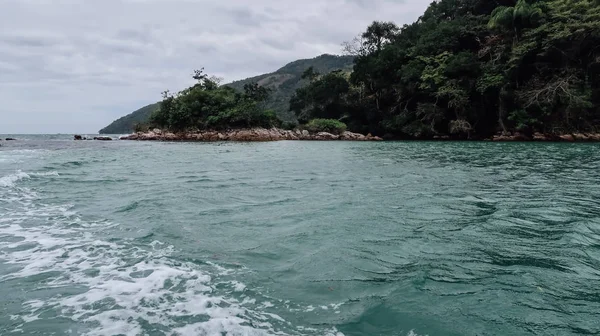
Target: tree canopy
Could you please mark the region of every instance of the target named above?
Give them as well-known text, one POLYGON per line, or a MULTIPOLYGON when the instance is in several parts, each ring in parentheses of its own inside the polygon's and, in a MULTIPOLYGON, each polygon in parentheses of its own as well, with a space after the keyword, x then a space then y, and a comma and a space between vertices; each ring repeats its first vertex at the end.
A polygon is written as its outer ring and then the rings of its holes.
POLYGON ((193 129, 216 129, 250 127, 271 127, 279 125, 279 121, 274 112, 264 108, 264 103, 269 96, 269 90, 254 83, 245 85, 243 93, 227 86, 221 86, 218 79, 206 75, 203 70, 195 70, 193 78, 197 80, 197 84, 176 94, 172 94, 167 91, 163 93, 163 100, 160 105, 160 109, 154 112, 149 120, 152 125, 165 128, 174 131, 181 131, 193 129))
POLYGON ((339 72, 311 77, 310 85, 298 90, 290 103, 290 108, 302 122, 313 118, 333 118, 345 121, 352 130, 394 135, 399 137, 426 138, 440 134, 466 138, 487 136, 500 132, 540 132, 555 133, 581 131, 596 131, 600 123, 600 114, 597 107, 600 102, 598 74, 600 62, 600 7, 596 0, 442 0, 433 3, 416 23, 399 27, 389 22, 374 22, 356 40, 345 44, 345 50, 357 56, 351 76, 339 72))

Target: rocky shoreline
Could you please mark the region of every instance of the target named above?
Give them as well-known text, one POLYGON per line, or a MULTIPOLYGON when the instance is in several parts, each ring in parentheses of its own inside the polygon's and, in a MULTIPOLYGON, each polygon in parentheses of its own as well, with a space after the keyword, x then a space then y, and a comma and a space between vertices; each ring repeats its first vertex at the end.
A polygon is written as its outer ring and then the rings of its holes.
POLYGON ((312 133, 306 130, 287 130, 276 128, 269 129, 259 128, 254 128, 250 129, 243 129, 223 131, 203 131, 178 133, 166 132, 157 129, 147 132, 140 132, 118 138, 122 140, 155 141, 200 141, 205 142, 228 141, 250 142, 254 141, 258 142, 291 140, 301 140, 330 141, 334 140, 351 141, 382 141, 383 139, 379 137, 370 135, 364 135, 346 131, 339 135, 325 132, 312 133))
MULTIPOLYGON (((261 128, 252 128, 250 129, 239 129, 223 131, 201 131, 176 133, 163 131, 159 129, 155 129, 145 132, 140 132, 119 137, 119 140, 158 141, 188 141, 211 142, 225 141, 244 142, 261 142, 291 140, 336 141, 382 141, 383 139, 377 136, 367 135, 346 131, 339 135, 325 132, 310 132, 306 130, 287 130, 276 128, 267 129, 261 128)), ((535 133, 531 135, 516 132, 495 135, 490 138, 468 139, 445 136, 435 136, 429 139, 419 139, 423 140, 448 141, 481 141, 504 142, 600 142, 600 133, 545 134, 541 133, 535 133)), ((103 136, 88 138, 75 134, 74 140, 114 140, 110 137, 103 136)))
POLYGON ((487 140, 498 142, 525 141, 546 142, 600 142, 600 133, 583 133, 561 134, 551 134, 535 133, 531 135, 527 135, 522 133, 517 132, 512 134, 499 134, 487 140))

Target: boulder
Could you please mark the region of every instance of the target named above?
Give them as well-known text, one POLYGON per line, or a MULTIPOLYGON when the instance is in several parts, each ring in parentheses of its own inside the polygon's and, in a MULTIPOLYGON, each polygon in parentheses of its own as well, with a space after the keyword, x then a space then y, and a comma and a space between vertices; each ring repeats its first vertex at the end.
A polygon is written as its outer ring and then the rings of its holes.
POLYGON ((575 137, 574 136, 570 134, 565 134, 567 135, 561 135, 559 138, 563 141, 569 142, 573 142, 575 141, 575 137))
POLYGON ((344 140, 355 141, 363 141, 367 139, 366 136, 362 135, 362 134, 345 131, 345 132, 341 134, 340 139, 344 140))
POLYGON ((17 141, 15 140, 17 139, 13 138, 8 137, 10 138, 5 138, 6 141, 17 141))
POLYGON ((83 137, 80 135, 74 135, 74 140, 83 140, 83 137))
POLYGON ((104 141, 112 141, 112 138, 111 137, 107 137, 101 136, 100 137, 96 137, 92 138, 95 140, 104 141))
POLYGON ((536 141, 548 141, 551 139, 543 133, 537 132, 533 134, 533 140, 536 141))
POLYGON ((318 140, 338 140, 340 137, 336 135, 326 132, 320 132, 316 134, 315 139, 318 140))
POLYGON ((516 132, 513 136, 513 141, 527 141, 531 139, 526 135, 524 133, 516 132))
POLYGON ((302 130, 302 136, 306 137, 310 136, 310 134, 308 130, 302 130))
POLYGON ((591 133, 593 134, 588 134, 588 137, 590 141, 600 141, 600 134, 596 133, 591 133))
POLYGON ((498 142, 515 141, 514 137, 511 135, 495 135, 492 139, 492 141, 498 142))
POLYGON ((589 141, 589 136, 580 133, 576 133, 572 135, 574 137, 576 141, 589 141))
POLYGON ((159 135, 162 134, 162 130, 158 129, 159 128, 155 128, 151 131, 154 131, 152 132, 159 135))

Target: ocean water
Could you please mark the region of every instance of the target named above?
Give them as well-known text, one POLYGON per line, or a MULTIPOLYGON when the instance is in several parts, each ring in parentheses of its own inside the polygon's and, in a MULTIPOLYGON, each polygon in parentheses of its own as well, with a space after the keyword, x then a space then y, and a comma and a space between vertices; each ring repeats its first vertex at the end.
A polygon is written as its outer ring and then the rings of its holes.
POLYGON ((479 142, 382 142, 171 143, 71 141, 69 136, 17 136, 18 142, 0 141, 0 335, 523 335, 600 335, 600 144, 487 143, 479 142))

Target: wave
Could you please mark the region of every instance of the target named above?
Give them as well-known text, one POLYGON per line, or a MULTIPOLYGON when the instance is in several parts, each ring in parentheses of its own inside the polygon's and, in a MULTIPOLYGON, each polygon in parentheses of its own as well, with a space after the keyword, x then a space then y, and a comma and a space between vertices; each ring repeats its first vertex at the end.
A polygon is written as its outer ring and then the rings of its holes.
POLYGON ((15 183, 21 180, 26 178, 30 178, 30 175, 21 171, 17 171, 16 173, 12 174, 2 177, 0 177, 0 187, 12 187, 16 184, 15 183))
MULTIPOLYGON (((280 316, 266 311, 271 303, 254 304, 256 300, 248 300, 246 284, 238 281, 218 279, 219 275, 236 271, 209 263, 200 265, 171 257, 177 252, 174 247, 156 240, 142 244, 125 239, 100 239, 107 232, 118 230, 118 225, 105 220, 88 221, 67 205, 48 205, 38 199, 10 201, 0 223, 0 262, 12 265, 9 272, 0 276, 0 283, 13 282, 39 282, 38 293, 34 299, 23 303, 21 311, 11 317, 13 332, 20 330, 26 334, 30 323, 45 318, 49 312, 76 324, 76 334, 93 336, 114 334, 137 335, 148 333, 148 326, 169 336, 190 335, 286 335, 288 330, 297 335, 300 327, 295 330, 280 316)), ((12 185, 20 179, 31 178, 34 174, 19 171, 2 180, 12 185)), ((310 334, 340 336, 336 329, 315 331, 310 334)), ((52 172, 48 172, 38 176, 57 176, 52 172)))
POLYGON ((14 187, 17 182, 22 180, 31 178, 33 176, 39 177, 50 176, 59 176, 59 173, 55 171, 31 173, 27 173, 19 170, 12 174, 0 177, 0 187, 14 187))

